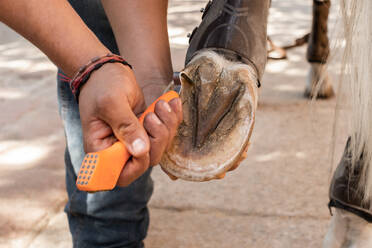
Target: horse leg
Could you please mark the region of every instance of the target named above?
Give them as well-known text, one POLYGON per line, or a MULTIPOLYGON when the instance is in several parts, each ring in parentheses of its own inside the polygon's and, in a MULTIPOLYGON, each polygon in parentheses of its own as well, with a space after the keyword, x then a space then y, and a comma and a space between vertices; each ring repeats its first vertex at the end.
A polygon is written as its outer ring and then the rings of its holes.
POLYGON ((323 248, 354 248, 352 247, 363 248, 372 247, 372 212, 370 209, 370 204, 363 201, 363 193, 358 187, 363 164, 361 159, 357 162, 354 168, 352 168, 351 161, 351 154, 349 149, 350 141, 348 141, 345 150, 343 157, 336 170, 334 173, 329 192, 330 196, 330 200, 329 207, 335 208, 335 213, 332 217, 330 227, 323 243, 323 248))
MULTIPOLYGON (((329 206, 336 208, 336 214, 332 219, 332 224, 324 243, 324 247, 361 248, 372 247, 372 148, 372 138, 371 131, 372 115, 371 111, 372 87, 371 61, 372 55, 372 32, 370 28, 372 20, 371 12, 372 8, 372 2, 363 0, 345 0, 340 2, 342 19, 344 30, 344 48, 341 75, 342 81, 347 87, 340 87, 345 91, 339 96, 351 96, 348 100, 350 107, 348 118, 351 124, 349 132, 350 137, 341 161, 334 172, 329 192, 330 200, 329 206)), ((336 121, 343 121, 347 120, 344 116, 336 121)))
POLYGON ((347 211, 340 209, 336 209, 332 217, 330 226, 328 231, 323 242, 323 248, 368 248, 372 247, 372 224, 356 215, 347 211))
POLYGON ((327 24, 330 6, 331 4, 330 0, 313 0, 313 16, 312 27, 311 32, 309 38, 307 52, 307 59, 310 64, 310 68, 308 76, 304 95, 311 98, 315 96, 321 98, 328 98, 334 95, 334 93, 331 82, 328 75, 326 64, 328 58, 329 52, 329 43, 327 35, 327 24))
POLYGON ((201 23, 191 34, 185 62, 186 65, 196 55, 204 51, 213 51, 227 59, 234 62, 246 64, 252 67, 256 72, 256 77, 260 80, 264 70, 267 58, 267 23, 268 11, 271 0, 216 0, 210 1, 204 9, 201 23))
POLYGON ((184 120, 180 127, 171 147, 164 155, 160 164, 167 173, 179 178, 196 181, 203 181, 223 177, 225 172, 236 168, 246 153, 253 127, 255 113, 257 105, 257 92, 267 59, 267 19, 270 0, 215 0, 209 1, 204 10, 201 23, 191 34, 185 62, 185 69, 180 74, 183 87, 181 97, 183 104, 184 120))

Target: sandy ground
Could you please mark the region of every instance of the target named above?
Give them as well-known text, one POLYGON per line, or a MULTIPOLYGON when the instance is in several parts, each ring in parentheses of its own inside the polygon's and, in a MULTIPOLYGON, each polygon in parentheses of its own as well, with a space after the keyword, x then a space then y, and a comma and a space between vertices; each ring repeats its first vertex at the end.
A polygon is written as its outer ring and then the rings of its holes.
MULTIPOLYGON (((222 180, 203 183, 194 183, 182 181, 172 181, 158 168, 154 169, 155 191, 150 203, 151 222, 146 244, 148 248, 214 247, 250 247, 254 248, 319 247, 328 225, 330 217, 327 207, 328 200, 327 195, 331 166, 331 148, 335 99, 311 103, 302 97, 308 66, 304 58, 305 46, 289 51, 288 60, 270 61, 267 67, 261 90, 255 128, 247 158, 238 169, 230 173, 222 180)), ((63 154, 64 148, 64 137, 56 100, 55 68, 40 51, 0 23, 0 227, 0 247, 71 247, 71 240, 63 207, 67 198, 65 191, 63 154)), ((279 44, 287 44, 309 31, 311 18, 311 1, 295 0, 279 0, 272 3, 269 32, 273 40, 279 44)), ((170 2, 169 15, 169 32, 175 70, 181 70, 187 44, 186 34, 199 23, 201 14, 199 10, 207 1, 177 1, 170 2)), ((341 123, 336 130, 337 137, 336 141, 335 158, 339 158, 346 139, 346 123, 341 123)), ((337 77, 337 65, 335 60, 330 69, 336 85, 337 77)), ((337 14, 333 13, 332 24, 337 14)))

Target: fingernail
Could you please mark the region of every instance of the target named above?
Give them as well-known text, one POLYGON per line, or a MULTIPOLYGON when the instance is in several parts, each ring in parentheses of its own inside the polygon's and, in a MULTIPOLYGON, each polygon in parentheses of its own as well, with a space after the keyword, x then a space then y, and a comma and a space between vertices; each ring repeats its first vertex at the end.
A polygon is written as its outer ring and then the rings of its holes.
POLYGON ((151 114, 151 117, 154 122, 158 125, 162 124, 160 120, 156 115, 157 114, 151 114))
POLYGON ((133 153, 138 154, 142 153, 145 150, 146 146, 145 142, 142 139, 139 138, 135 139, 132 143, 132 149, 133 153))
POLYGON ((169 104, 166 102, 164 104, 165 109, 169 112, 171 112, 171 108, 169 104))

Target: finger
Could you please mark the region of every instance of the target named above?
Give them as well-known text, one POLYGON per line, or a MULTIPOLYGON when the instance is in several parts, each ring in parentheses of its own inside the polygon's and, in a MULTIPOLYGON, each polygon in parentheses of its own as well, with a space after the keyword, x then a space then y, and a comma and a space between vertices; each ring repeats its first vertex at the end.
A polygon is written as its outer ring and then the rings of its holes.
POLYGON ((137 179, 143 174, 144 174, 149 167, 149 163, 150 159, 148 154, 145 155, 138 158, 132 157, 132 159, 127 162, 122 171, 119 177, 117 185, 123 187, 127 186, 133 182, 137 179))
POLYGON ((150 141, 150 165, 155 165, 159 163, 162 156, 167 146, 169 138, 169 132, 167 128, 164 124, 157 116, 155 113, 151 113, 147 114, 144 120, 144 125, 145 129, 149 135, 150 141))
POLYGON ((179 121, 177 115, 168 103, 164 101, 159 101, 155 106, 155 113, 158 117, 164 124, 168 130, 169 134, 167 144, 170 144, 172 140, 176 133, 179 123, 179 121))
POLYGON ((105 102, 100 105, 99 113, 102 117, 111 127, 117 139, 125 144, 130 154, 137 158, 143 156, 148 153, 150 148, 150 144, 148 136, 145 130, 130 107, 127 101, 121 100, 126 98, 115 97, 117 99, 113 100, 112 97, 105 102), (116 100, 120 99, 120 101, 116 100))
POLYGON ((84 147, 84 151, 87 153, 92 152, 96 152, 101 151, 112 146, 114 143, 118 141, 114 135, 110 135, 112 136, 108 136, 103 139, 94 139, 94 140, 90 138, 89 137, 85 139, 84 147))
POLYGON ((102 150, 107 148, 114 144, 117 140, 113 134, 111 127, 102 121, 98 120, 94 121, 92 121, 88 126, 87 124, 83 130, 83 132, 84 148, 85 152, 94 152, 102 150))
POLYGON ((179 124, 182 122, 183 118, 182 106, 182 102, 180 98, 174 98, 176 99, 172 99, 169 103, 170 106, 174 112, 175 114, 176 112, 178 123, 179 124))

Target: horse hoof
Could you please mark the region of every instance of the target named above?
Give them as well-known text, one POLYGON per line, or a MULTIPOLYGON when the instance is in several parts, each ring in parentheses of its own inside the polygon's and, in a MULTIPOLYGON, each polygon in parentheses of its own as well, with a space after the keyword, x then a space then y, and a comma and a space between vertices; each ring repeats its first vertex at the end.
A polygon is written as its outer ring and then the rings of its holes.
POLYGON ((325 64, 317 63, 310 63, 310 68, 307 80, 306 88, 305 89, 304 96, 308 98, 316 98, 327 99, 332 97, 335 95, 331 82, 330 78, 327 71, 326 66, 325 64))
POLYGON ((161 167, 167 174, 177 178, 192 181, 205 181, 224 178, 226 172, 237 167, 245 156, 254 124, 257 101, 257 81, 254 70, 249 65, 228 61, 222 56, 208 50, 204 50, 194 57, 180 74, 182 86, 181 98, 183 105, 184 118, 170 147, 164 154, 160 163, 161 167))

